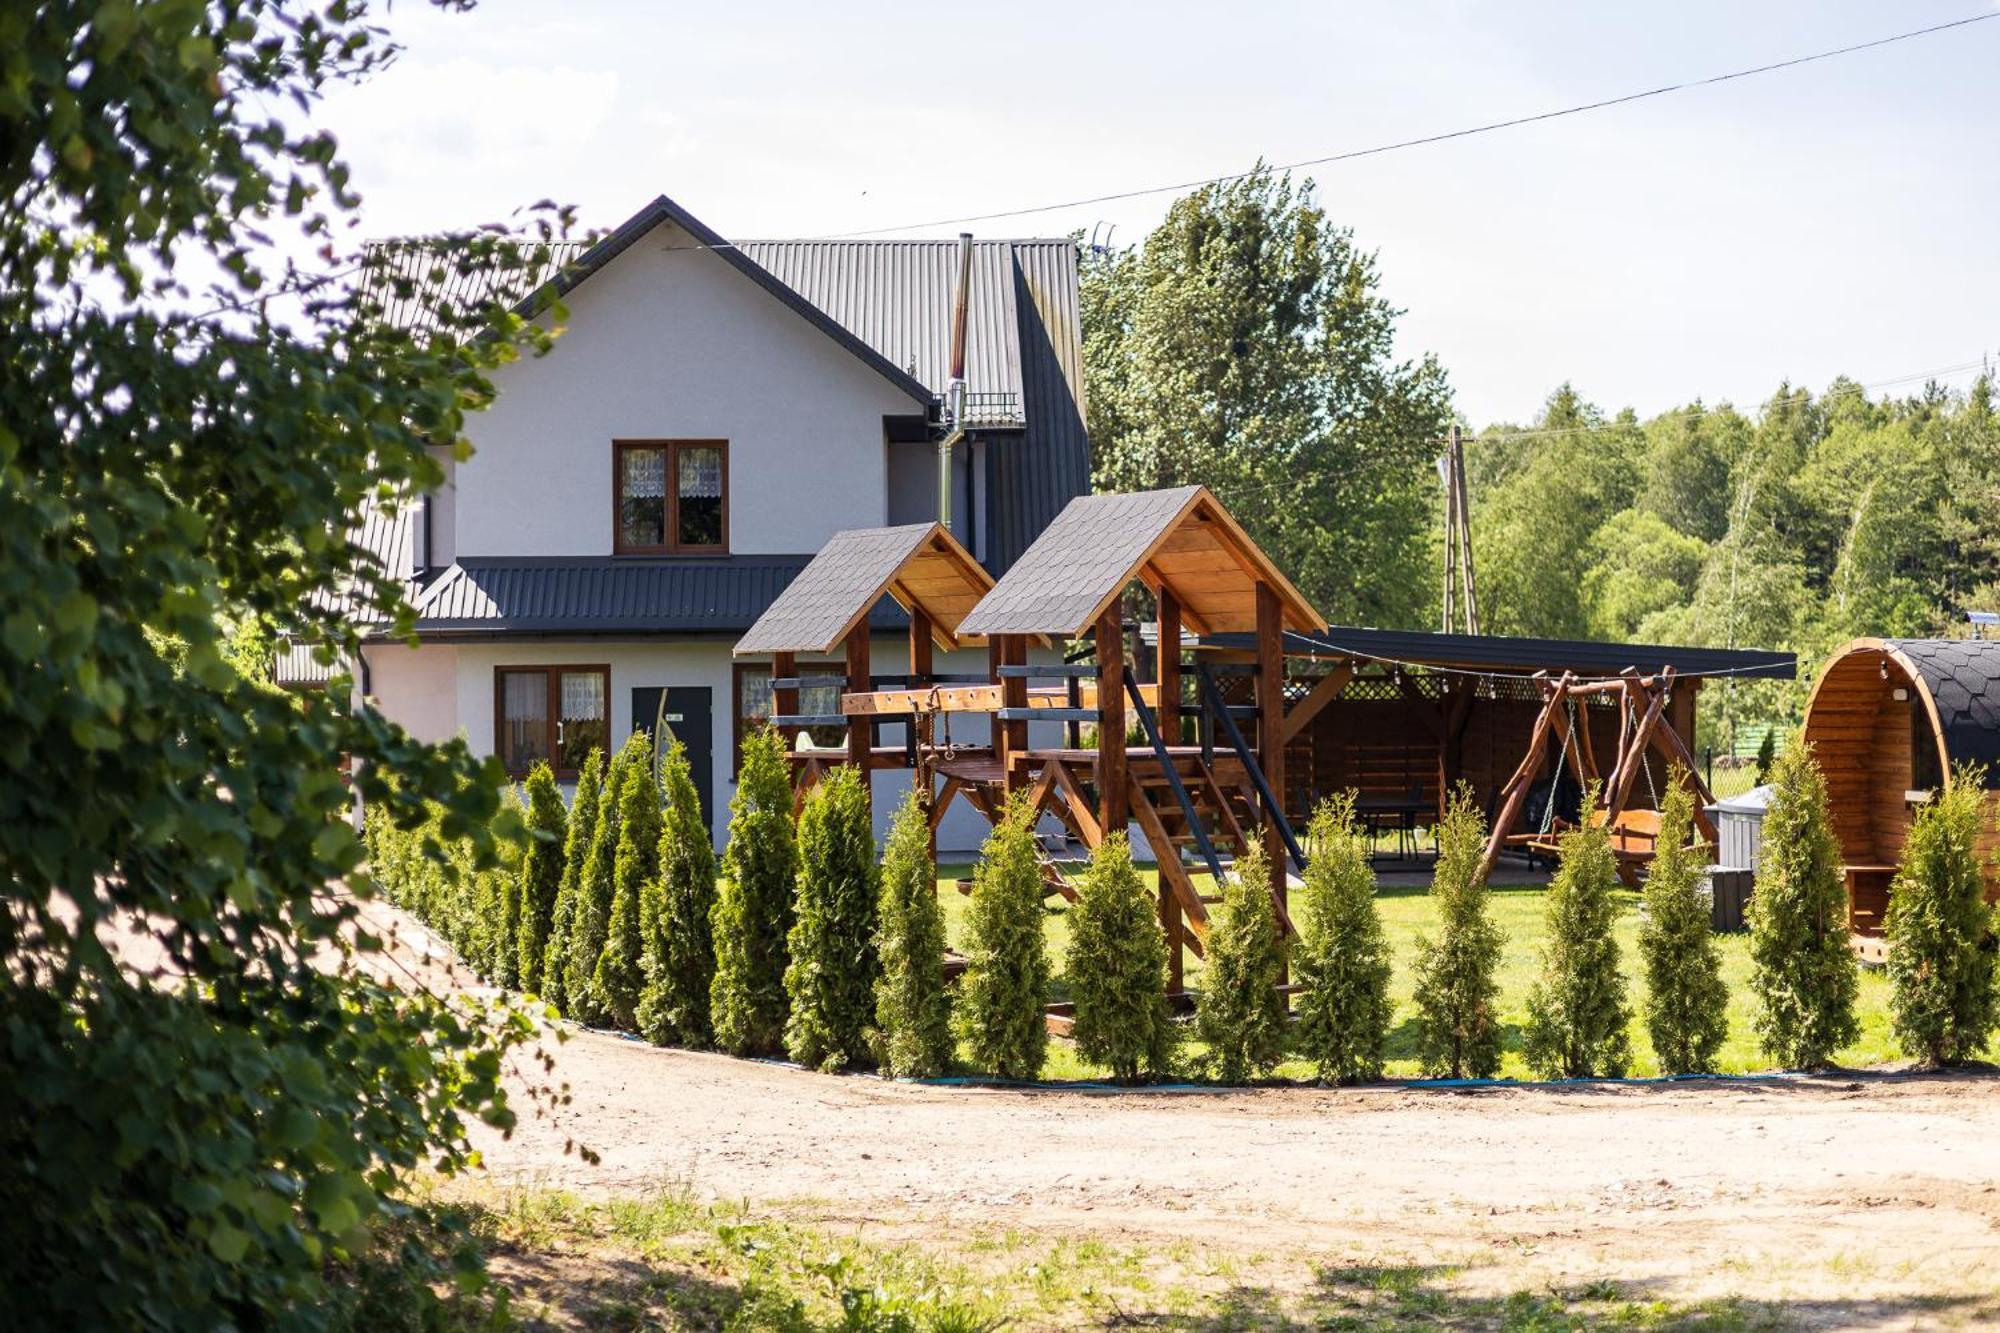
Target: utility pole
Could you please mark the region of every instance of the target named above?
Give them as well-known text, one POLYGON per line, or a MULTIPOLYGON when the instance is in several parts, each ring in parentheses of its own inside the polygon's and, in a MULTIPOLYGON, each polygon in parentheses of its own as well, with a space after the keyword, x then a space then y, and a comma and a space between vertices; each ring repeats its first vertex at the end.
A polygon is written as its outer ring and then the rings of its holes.
POLYGON ((1445 495, 1445 531, 1441 630, 1446 633, 1480 633, 1461 427, 1452 425, 1437 466, 1445 495))

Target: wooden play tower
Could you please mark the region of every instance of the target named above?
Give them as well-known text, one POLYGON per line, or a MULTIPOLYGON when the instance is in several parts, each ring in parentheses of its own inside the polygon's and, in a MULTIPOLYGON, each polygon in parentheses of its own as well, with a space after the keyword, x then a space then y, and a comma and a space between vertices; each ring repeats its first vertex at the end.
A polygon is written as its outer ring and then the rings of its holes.
MULTIPOLYGON (((1170 942, 1171 989, 1180 990, 1183 950, 1202 954, 1212 896, 1199 891, 1195 876, 1204 870, 1217 881, 1253 837, 1262 840, 1270 863, 1270 890, 1286 930, 1289 872, 1303 869, 1303 854, 1282 810, 1285 685, 1283 634, 1325 629, 1324 621, 1204 487, 1074 499, 996 584, 945 530, 934 524, 838 534, 740 641, 735 652, 772 658, 775 724, 783 728, 845 726, 846 749, 793 754, 801 792, 832 762, 909 769, 930 804, 933 829, 955 799, 996 820, 1016 793, 1088 848, 1135 824, 1159 860, 1159 915, 1170 942), (868 663, 869 617, 886 594, 911 617, 908 670, 895 676, 873 676, 868 663), (798 690, 827 682, 795 674, 796 659, 846 644, 839 715, 799 714, 798 690), (1183 633, 1253 635, 1252 663, 1186 667, 1183 633), (1152 596, 1159 628, 1153 671, 1144 672, 1124 615, 1126 595, 1136 584, 1152 596), (940 742, 937 722, 955 713, 986 716, 985 745, 940 742), (933 649, 986 648, 985 671, 945 676, 934 669, 933 649), (876 744, 879 729, 901 724, 902 746, 876 744)), ((1044 873, 1051 892, 1069 891, 1062 870, 1051 860, 1044 873)))

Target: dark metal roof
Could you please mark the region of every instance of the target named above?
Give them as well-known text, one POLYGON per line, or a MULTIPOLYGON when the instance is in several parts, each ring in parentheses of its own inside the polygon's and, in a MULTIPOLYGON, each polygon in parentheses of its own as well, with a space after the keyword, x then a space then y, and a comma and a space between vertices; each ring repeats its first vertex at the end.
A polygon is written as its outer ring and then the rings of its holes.
POLYGON ((1986 786, 2000 788, 2000 640, 1926 640, 1890 639, 1884 644, 1915 668, 1936 709, 1947 753, 1953 762, 1966 761, 1986 766, 1986 786))
POLYGON ((938 599, 943 615, 932 618, 947 634, 956 630, 964 611, 991 587, 990 577, 935 522, 836 533, 760 616, 734 650, 736 655, 783 653, 825 653, 838 645, 862 616, 875 607, 910 565, 942 585, 938 599))
MULTIPOLYGON (((1571 670, 1592 677, 1614 676, 1631 666, 1646 674, 1671 664, 1680 676, 1726 673, 1739 676, 1790 679, 1796 675, 1796 654, 1782 652, 1613 643, 1490 635, 1473 635, 1333 626, 1320 633, 1285 633, 1285 650, 1288 656, 1338 657, 1417 665, 1518 672, 1571 670)), ((1248 649, 1255 646, 1250 634, 1224 634, 1202 639, 1202 645, 1248 649)))

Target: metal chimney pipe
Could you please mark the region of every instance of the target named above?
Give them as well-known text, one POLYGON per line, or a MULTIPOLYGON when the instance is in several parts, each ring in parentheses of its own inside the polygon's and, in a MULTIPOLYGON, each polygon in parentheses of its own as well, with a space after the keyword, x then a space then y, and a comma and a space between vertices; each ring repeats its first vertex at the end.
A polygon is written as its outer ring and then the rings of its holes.
POLYGON ((957 277, 953 300, 949 358, 949 375, 946 393, 949 429, 938 443, 938 521, 949 531, 953 529, 952 501, 953 491, 952 463, 955 446, 964 437, 966 400, 965 361, 973 234, 964 232, 959 235, 957 277))

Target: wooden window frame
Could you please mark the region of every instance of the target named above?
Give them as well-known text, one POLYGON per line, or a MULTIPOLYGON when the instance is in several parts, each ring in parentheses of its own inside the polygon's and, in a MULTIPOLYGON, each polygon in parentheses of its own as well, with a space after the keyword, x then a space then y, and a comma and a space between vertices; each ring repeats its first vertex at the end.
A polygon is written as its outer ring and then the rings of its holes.
MULTIPOLYGON (((732 774, 739 774, 742 766, 742 741, 749 728, 746 724, 750 721, 741 711, 743 681, 747 674, 762 673, 768 678, 774 674, 771 664, 735 662, 732 666, 730 709, 732 728, 732 774)), ((795 666, 796 675, 845 675, 844 660, 830 659, 819 661, 798 661, 795 666)))
MULTIPOLYGON (((509 673, 541 673, 545 676, 548 702, 546 720, 548 761, 558 780, 575 779, 580 775, 580 769, 560 767, 559 731, 561 708, 560 680, 564 674, 596 673, 603 679, 605 706, 605 749, 607 762, 611 756, 612 736, 611 718, 613 697, 609 664, 526 664, 496 665, 493 678, 494 736, 494 754, 504 762, 505 708, 504 676, 509 673)), ((510 777, 525 778, 530 769, 507 768, 510 777)))
POLYGON ((613 440, 613 555, 698 555, 727 556, 730 550, 730 513, 729 448, 727 439, 618 439, 613 440), (674 540, 678 529, 678 455, 686 448, 711 448, 719 451, 721 466, 721 543, 714 545, 685 545, 674 540), (624 456, 628 450, 661 449, 667 452, 663 524, 664 543, 656 545, 630 545, 624 541, 623 516, 624 456))

